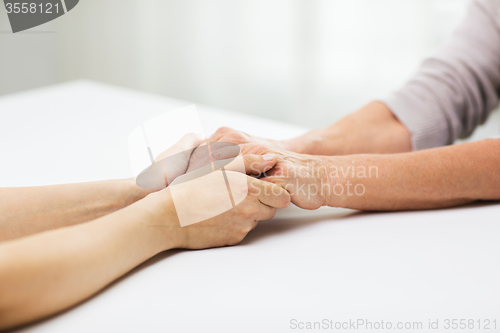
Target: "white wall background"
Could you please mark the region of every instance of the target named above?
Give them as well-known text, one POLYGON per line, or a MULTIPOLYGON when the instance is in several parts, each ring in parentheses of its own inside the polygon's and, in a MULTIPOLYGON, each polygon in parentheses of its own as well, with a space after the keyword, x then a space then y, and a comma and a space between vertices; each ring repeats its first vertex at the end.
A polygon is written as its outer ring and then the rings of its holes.
POLYGON ((332 122, 374 98, 383 96, 403 83, 417 68, 422 59, 448 36, 464 15, 469 0, 80 0, 80 4, 72 11, 55 21, 23 33, 14 34, 10 32, 5 10, 0 9, 0 95, 81 77, 229 109, 315 127, 332 122))

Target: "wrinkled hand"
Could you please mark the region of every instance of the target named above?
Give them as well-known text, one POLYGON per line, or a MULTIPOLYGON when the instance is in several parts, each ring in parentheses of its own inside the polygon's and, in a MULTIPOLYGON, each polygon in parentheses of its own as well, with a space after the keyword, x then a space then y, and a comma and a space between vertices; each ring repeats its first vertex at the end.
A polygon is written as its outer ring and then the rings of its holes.
POLYGON ((335 179, 330 179, 329 172, 330 168, 329 163, 329 159, 325 157, 301 154, 286 151, 267 146, 256 144, 244 144, 240 146, 243 155, 266 155, 273 154, 277 156, 277 163, 272 169, 264 174, 261 180, 267 181, 286 189, 290 193, 292 202, 300 208, 313 210, 327 204, 331 195, 332 187, 335 183, 335 179))
POLYGON ((227 127, 221 127, 206 141, 211 142, 227 142, 239 145, 251 143, 264 145, 280 149, 291 150, 290 145, 288 141, 283 141, 267 139, 249 135, 249 134, 227 127))
POLYGON ((226 127, 221 127, 209 138, 205 141, 210 145, 210 150, 206 143, 196 149, 191 156, 187 173, 196 170, 213 162, 234 158, 240 153, 240 148, 238 145, 250 143, 254 143, 287 150, 288 146, 287 141, 280 141, 261 138, 249 135, 249 134, 226 127))
POLYGON ((200 146, 192 153, 186 173, 189 173, 197 170, 201 168, 207 168, 212 162, 216 170, 220 168, 220 165, 226 164, 217 162, 228 162, 229 164, 224 167, 228 170, 244 172, 249 175, 259 175, 263 172, 269 170, 275 163, 276 159, 274 155, 270 156, 248 154, 244 155, 240 155, 241 150, 239 146, 231 143, 221 142, 211 142, 200 146), (244 165, 243 169, 236 161, 230 162, 239 156, 243 159, 244 165), (261 168, 265 166, 265 171, 261 168))

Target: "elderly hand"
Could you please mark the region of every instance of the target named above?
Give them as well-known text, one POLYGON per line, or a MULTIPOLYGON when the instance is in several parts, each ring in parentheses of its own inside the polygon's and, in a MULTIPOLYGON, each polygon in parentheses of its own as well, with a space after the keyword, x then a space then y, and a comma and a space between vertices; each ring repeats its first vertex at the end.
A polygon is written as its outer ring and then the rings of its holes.
POLYGON ((277 140, 266 139, 250 135, 246 133, 239 131, 233 129, 228 127, 221 127, 206 141, 211 142, 226 142, 235 144, 239 145, 243 144, 252 143, 264 145, 280 149, 293 151, 294 150, 291 143, 285 139, 281 141, 277 140))
POLYGON ((254 143, 285 150, 292 150, 292 144, 287 141, 281 141, 261 138, 249 135, 249 134, 226 127, 221 127, 210 137, 206 140, 209 146, 205 143, 201 145, 195 150, 191 156, 187 173, 191 172, 207 165, 213 162, 228 159, 234 158, 240 153, 240 149, 238 145, 250 143, 254 143))
POLYGON ((204 144, 195 149, 190 158, 186 175, 201 168, 206 168, 213 163, 216 170, 220 169, 220 165, 228 164, 224 167, 228 170, 244 172, 249 175, 259 175, 273 167, 276 162, 276 155, 267 156, 250 154, 240 155, 240 146, 231 143, 223 142, 209 142, 208 144, 204 144), (244 167, 237 161, 230 162, 237 157, 240 158, 244 161, 244 167), (265 170, 261 169, 265 166, 265 170))
MULTIPOLYGON (((332 172, 332 163, 334 158, 319 156, 299 154, 282 150, 267 146, 256 144, 244 144, 240 146, 243 155, 277 155, 277 164, 269 171, 264 173, 261 179, 272 183, 284 188, 290 193, 292 202, 300 208, 313 210, 325 205, 332 206, 342 206, 342 197, 334 197, 333 187, 341 181, 332 172)), ((340 157, 335 163, 343 163, 340 157)))

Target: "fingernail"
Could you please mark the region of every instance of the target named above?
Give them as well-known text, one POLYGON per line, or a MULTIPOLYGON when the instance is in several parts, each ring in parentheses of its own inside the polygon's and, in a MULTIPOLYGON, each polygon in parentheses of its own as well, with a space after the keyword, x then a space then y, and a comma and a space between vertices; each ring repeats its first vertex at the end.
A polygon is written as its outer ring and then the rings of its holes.
POLYGON ((263 155, 263 160, 266 161, 272 160, 276 158, 276 155, 272 154, 265 154, 267 155, 263 155))

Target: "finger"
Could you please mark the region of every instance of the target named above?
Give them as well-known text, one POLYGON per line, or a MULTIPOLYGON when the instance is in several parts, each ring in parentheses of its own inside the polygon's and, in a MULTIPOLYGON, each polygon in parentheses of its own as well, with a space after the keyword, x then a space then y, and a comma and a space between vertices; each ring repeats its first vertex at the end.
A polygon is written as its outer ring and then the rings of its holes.
POLYGON ((222 135, 219 135, 217 132, 213 134, 206 140, 209 142, 218 142, 222 137, 222 135))
POLYGON ((240 149, 242 155, 257 155, 272 154, 274 153, 274 149, 268 146, 262 144, 256 143, 244 143, 237 145, 241 148, 240 149))
POLYGON ((290 194, 286 190, 279 186, 271 183, 256 179, 252 179, 254 180, 250 180, 249 193, 257 196, 260 202, 271 207, 280 208, 286 208, 290 203, 290 194))
MULTIPOLYGON (((209 145, 201 146, 194 152, 190 160, 189 171, 190 172, 209 165, 213 163, 213 167, 216 169, 219 169, 232 161, 239 153, 239 148, 237 145, 226 143, 210 143, 209 145)), ((241 165, 239 172, 243 173, 244 171, 243 163, 241 165)))
POLYGON ((189 133, 184 135, 180 140, 170 147, 158 155, 155 162, 180 153, 187 153, 191 154, 194 149, 204 142, 203 137, 198 134, 194 133, 189 133))
POLYGON ((175 153, 176 154, 171 154, 171 150, 168 150, 160 154, 155 160, 155 162, 158 162, 163 160, 166 161, 171 164, 176 163, 179 161, 189 161, 189 159, 194 149, 195 148, 191 149, 175 153))
POLYGON ((265 172, 269 170, 275 166, 277 162, 277 155, 271 154, 267 154, 263 155, 243 155, 244 164, 245 166, 245 170, 247 174, 256 175, 260 175, 265 172))
POLYGON ((200 134, 196 133, 189 133, 185 135, 184 135, 179 142, 176 143, 176 145, 180 145, 183 147, 187 147, 187 149, 195 148, 199 146, 205 142, 205 138, 200 134))
POLYGON ((237 145, 231 143, 221 142, 210 142, 209 146, 210 148, 210 152, 213 160, 221 160, 233 158, 237 157, 240 153, 240 147, 237 145))
POLYGON ((249 175, 260 175, 274 167, 277 162, 277 156, 272 154, 268 154, 266 155, 246 155, 240 156, 235 159, 229 163, 224 167, 226 170, 238 172, 244 172, 249 175))
POLYGON ((280 177, 271 175, 269 175, 265 177, 260 177, 259 180, 278 186, 286 191, 291 195, 293 195, 294 191, 293 180, 290 180, 284 177, 280 177))
POLYGON ((219 140, 221 138, 227 133, 231 131, 233 131, 233 129, 228 127, 219 127, 221 128, 217 129, 215 133, 210 136, 209 141, 211 142, 215 142, 219 140))
POLYGON ((255 218, 256 223, 254 225, 252 229, 256 227, 258 222, 258 221, 269 220, 273 218, 275 216, 276 212, 276 208, 260 203, 256 213, 254 218, 255 218))

